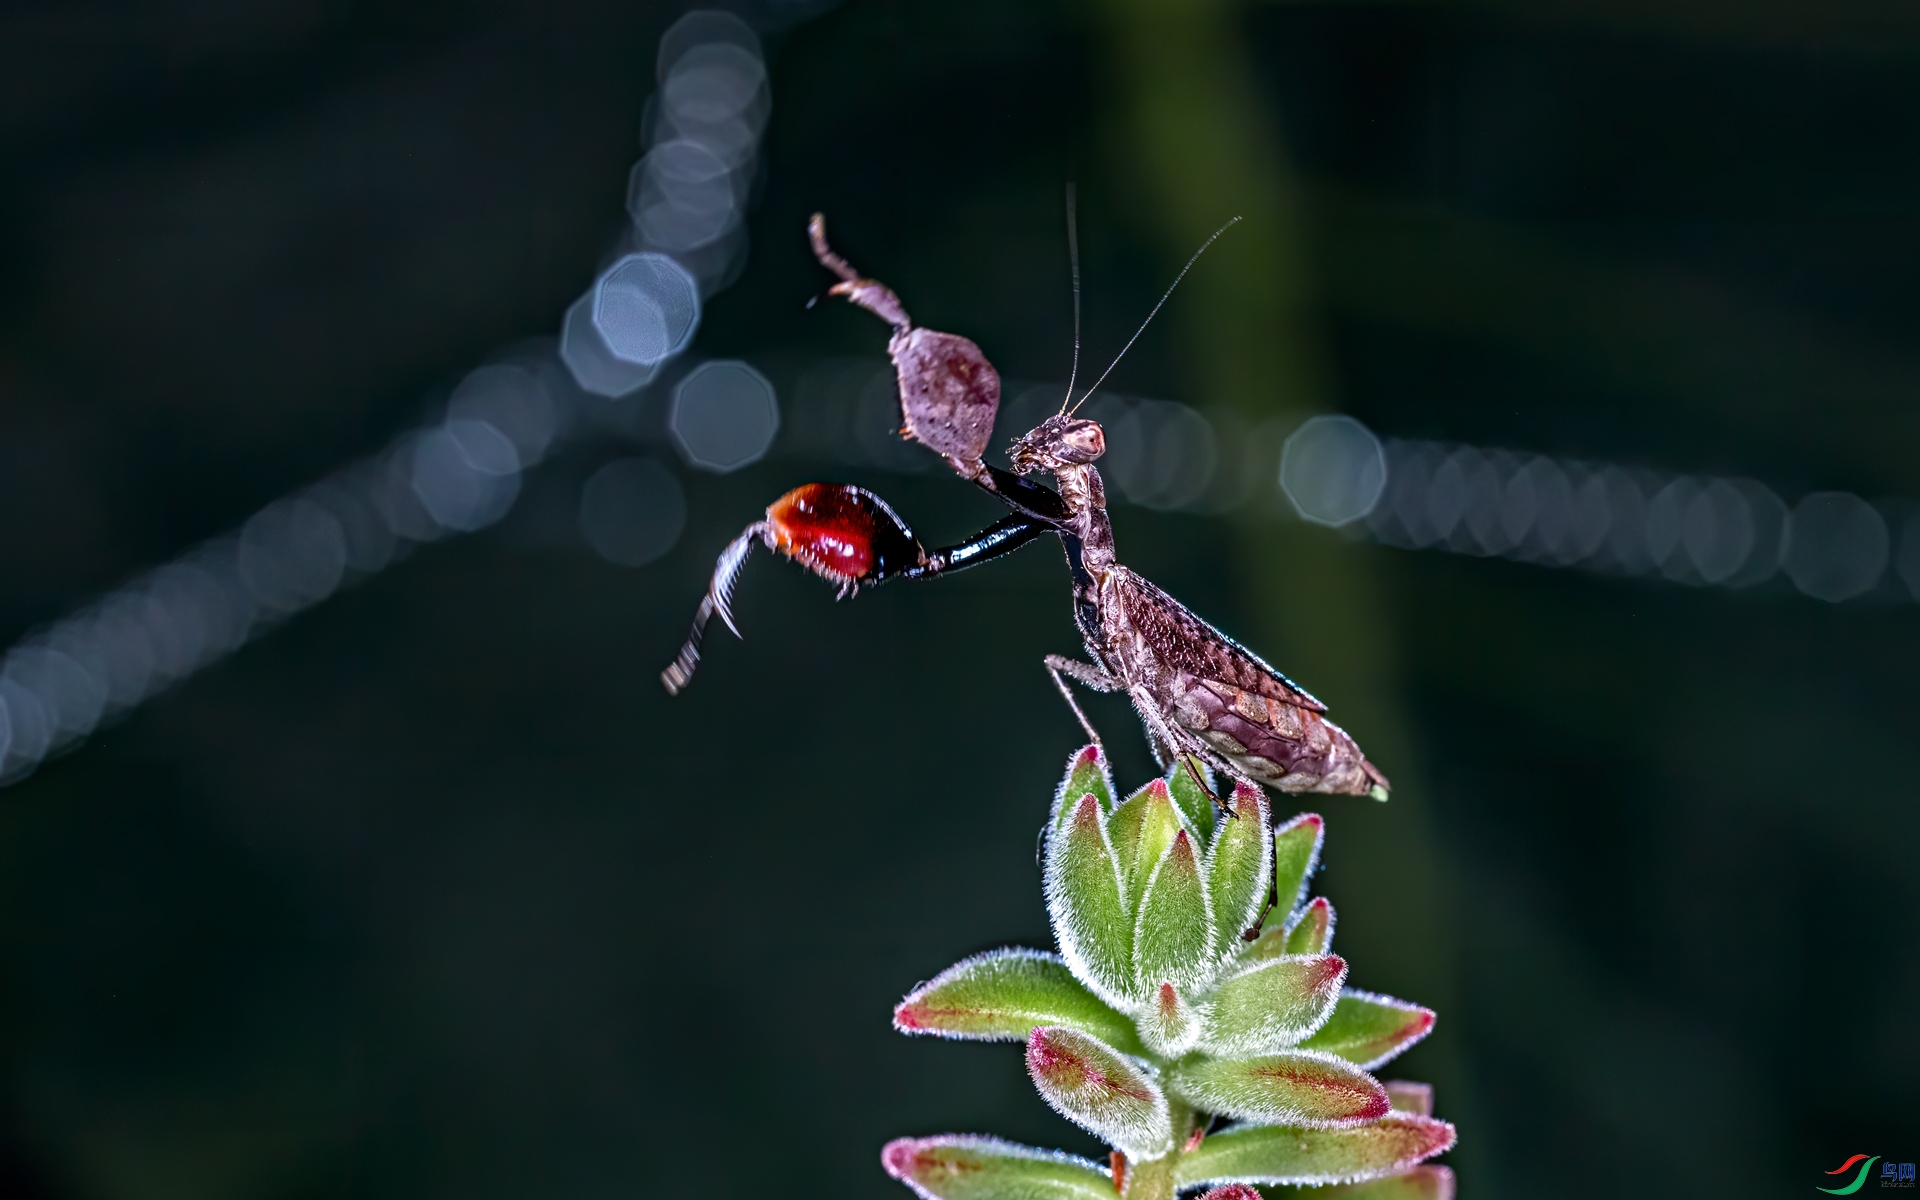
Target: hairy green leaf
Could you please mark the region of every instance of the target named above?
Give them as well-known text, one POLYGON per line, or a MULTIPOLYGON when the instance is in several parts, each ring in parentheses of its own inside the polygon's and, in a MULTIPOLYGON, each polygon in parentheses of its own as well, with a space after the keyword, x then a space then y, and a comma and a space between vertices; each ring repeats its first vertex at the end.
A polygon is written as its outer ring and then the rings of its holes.
POLYGON ((1302 1048, 1328 1051, 1371 1071, 1428 1035, 1436 1018, 1432 1010, 1387 996, 1345 988, 1326 1023, 1300 1044, 1302 1048))
POLYGON ((1069 821, 1050 835, 1044 877, 1049 916, 1063 957, 1073 975, 1109 1004, 1130 1009, 1144 996, 1135 985, 1132 956, 1132 909, 1124 900, 1120 873, 1097 797, 1085 794, 1077 804, 1069 821))
POLYGON ((1212 978, 1214 929, 1205 874, 1187 831, 1180 829, 1150 876, 1138 911, 1134 937, 1135 978, 1142 995, 1149 994, 1164 981, 1186 991, 1212 978))
POLYGON ((885 1145, 881 1162, 886 1172, 929 1200, 1116 1200, 1111 1177, 1094 1162, 1057 1152, 1036 1149, 994 1138, 960 1135, 947 1135, 922 1139, 902 1138, 885 1145))
POLYGON ((1253 964, 1225 980, 1212 996, 1203 1043, 1210 1052, 1223 1057, 1242 1058, 1275 1053, 1291 1048, 1319 1028, 1332 1013, 1348 968, 1338 956, 1287 956, 1253 964))
POLYGON ((1174 1147, 1168 1101, 1158 1085, 1138 1065, 1099 1039, 1072 1029, 1057 1027, 1036 1028, 1029 1037, 1026 1058, 1029 1073, 1044 1100, 1058 1112, 1138 1161, 1162 1158, 1174 1147))
POLYGON ((1244 1060, 1199 1058, 1172 1068, 1165 1077, 1166 1087, 1204 1111, 1251 1121, 1300 1126, 1327 1126, 1374 1119, 1390 1111, 1387 1089, 1365 1072, 1332 1054, 1292 1051, 1244 1060))
POLYGON ((1176 1166, 1176 1178, 1181 1186, 1231 1182, 1314 1185, 1361 1182, 1395 1174, 1451 1147, 1456 1135, 1450 1123, 1410 1114, 1391 1113, 1374 1122, 1337 1129, 1307 1129, 1285 1126, 1241 1126, 1208 1137, 1193 1152, 1183 1155, 1176 1166))
POLYGON ((1276 903, 1267 916, 1263 929, 1287 925, 1303 897, 1307 883, 1317 866, 1324 837, 1324 821, 1318 814, 1304 813, 1296 816, 1274 832, 1274 866, 1276 886, 1276 903))
POLYGON ((1335 913, 1330 903, 1323 897, 1317 897, 1303 909, 1288 931, 1285 950, 1286 954, 1323 954, 1328 952, 1334 927, 1335 913))
POLYGON ((1245 947, 1241 935, 1257 921, 1267 898, 1272 846, 1267 836, 1268 808, 1264 792, 1236 783, 1233 797, 1236 816, 1221 821, 1208 856, 1208 882, 1214 919, 1214 952, 1217 960, 1245 947))
POLYGON ((1287 954, 1287 945, 1291 929, 1284 924, 1268 924, 1263 922, 1262 931, 1259 937, 1245 948, 1242 955, 1244 962, 1251 963, 1281 957, 1287 954))
POLYGON ((1083 795, 1092 794, 1097 798, 1103 813, 1110 813, 1114 805, 1114 791, 1103 750, 1098 744, 1091 744, 1078 751, 1070 758, 1067 770, 1056 793, 1051 828, 1057 828, 1067 820, 1083 795))
POLYGON ((1410 1170, 1366 1183, 1307 1188, 1286 1187, 1269 1189, 1268 1195, 1272 1197, 1300 1197, 1304 1200, 1455 1200, 1455 1182, 1453 1174, 1447 1167, 1431 1164, 1423 1164, 1410 1170))
POLYGON ((1211 794, 1217 787, 1213 771, 1196 757, 1187 756, 1176 760, 1165 776, 1172 797, 1187 827, 1194 833, 1197 844, 1204 846, 1210 843, 1214 835, 1215 809, 1211 794))
POLYGON ((1058 955, 1009 947, 965 959, 906 996, 894 1010, 894 1027, 901 1032, 978 1040, 1025 1040, 1035 1026, 1068 1026, 1096 1035, 1128 1053, 1140 1050, 1133 1022, 1102 1002, 1076 979, 1058 955))
POLYGON ((1125 887, 1130 911, 1136 911, 1148 880, 1174 838, 1184 827, 1183 818, 1173 801, 1165 779, 1156 779, 1132 795, 1115 810, 1110 825, 1112 842, 1125 887))
POLYGON ((1197 1044, 1205 1029, 1202 1013, 1170 983, 1162 983, 1156 990, 1152 1001, 1140 1011, 1136 1027, 1141 1043, 1154 1054, 1164 1059, 1176 1058, 1188 1052, 1197 1044))
POLYGON ((1123 876, 1129 872, 1140 840, 1142 827, 1149 802, 1150 785, 1141 787, 1121 801, 1112 809, 1109 827, 1117 858, 1121 865, 1123 876))

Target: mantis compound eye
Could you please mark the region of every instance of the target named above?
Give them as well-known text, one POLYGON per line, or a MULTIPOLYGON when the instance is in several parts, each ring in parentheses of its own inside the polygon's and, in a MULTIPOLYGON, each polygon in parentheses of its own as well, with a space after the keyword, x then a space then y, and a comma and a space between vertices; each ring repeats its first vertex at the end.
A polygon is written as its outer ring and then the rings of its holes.
POLYGON ((912 532, 884 501, 867 490, 850 485, 813 483, 798 487, 776 500, 766 511, 767 543, 826 579, 846 586, 879 582, 925 561, 925 551, 912 532))
POLYGON ((1105 453, 1104 432, 1096 421, 1055 414, 1016 440, 1009 449, 1015 471, 1023 474, 1036 470, 1057 470, 1064 466, 1090 464, 1105 453))
POLYGON ((1093 420, 1068 420, 1061 434, 1061 457, 1069 463, 1091 463, 1104 455, 1105 449, 1103 428, 1093 420))

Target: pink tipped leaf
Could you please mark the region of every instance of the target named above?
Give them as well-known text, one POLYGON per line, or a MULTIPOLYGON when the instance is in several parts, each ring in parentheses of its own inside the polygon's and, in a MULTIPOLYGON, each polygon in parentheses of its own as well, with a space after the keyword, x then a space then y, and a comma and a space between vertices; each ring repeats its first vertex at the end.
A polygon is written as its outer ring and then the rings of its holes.
POLYGON ((1249 1185, 1231 1184, 1215 1188, 1201 1195, 1198 1200, 1264 1200, 1259 1191, 1249 1185))
POLYGON ((1111 813, 1114 806, 1114 790, 1103 750, 1098 744, 1090 744, 1077 751, 1069 760, 1066 772, 1056 793, 1051 828, 1058 828, 1071 814, 1082 796, 1091 794, 1095 796, 1103 813, 1111 813))
POLYGON ((1332 1054, 1292 1051, 1245 1060, 1202 1058, 1170 1068, 1165 1080, 1167 1087, 1202 1111, 1249 1121, 1305 1127, 1330 1127, 1377 1119, 1390 1111, 1390 1099, 1385 1087, 1365 1072, 1332 1054))
POLYGON ((1068 821, 1049 835, 1043 875, 1049 916, 1062 957, 1072 974, 1109 1005, 1130 1010, 1146 996, 1134 982, 1132 954, 1132 907, 1125 902, 1120 871, 1097 798, 1090 794, 1082 796, 1068 821))
POLYGON ((1206 876, 1188 832, 1180 828, 1149 877, 1138 910, 1134 934, 1134 975, 1142 994, 1149 994, 1164 980, 1187 992, 1212 978, 1214 930, 1206 876))
POLYGON ((1318 864, 1324 837, 1324 821, 1318 814, 1304 813, 1294 817, 1274 832, 1274 866, 1276 885, 1276 904, 1267 916, 1263 929, 1287 925, 1303 898, 1306 886, 1318 864))
POLYGON ((1182 1156, 1175 1169, 1177 1183, 1182 1186, 1228 1183, 1320 1185, 1361 1183, 1398 1174, 1452 1147, 1456 1132, 1450 1123, 1411 1114, 1391 1113, 1376 1121, 1344 1128, 1310 1129, 1272 1125, 1241 1126, 1211 1135, 1193 1153, 1182 1156))
POLYGON ((1335 913, 1330 903, 1323 897, 1316 897, 1296 918, 1287 934, 1285 952, 1289 954, 1323 954, 1329 952, 1335 921, 1335 913))
POLYGON ((1204 1030, 1202 1013, 1170 982, 1162 982, 1156 990, 1151 1002, 1140 1010, 1136 1027, 1140 1042, 1155 1055, 1168 1059, 1180 1057, 1196 1046, 1204 1030))
POLYGON ((1319 1029, 1333 1013, 1348 968, 1338 956, 1287 956, 1253 964, 1223 981, 1212 996, 1203 1044, 1212 1054, 1227 1058, 1247 1058, 1289 1050, 1319 1029))
POLYGON ((1221 820, 1208 855, 1208 884, 1214 919, 1214 955, 1217 962, 1246 948, 1242 935, 1258 921, 1267 897, 1271 867, 1271 843, 1266 833, 1268 806, 1263 792, 1237 783, 1234 790, 1235 818, 1221 820))
POLYGON ((1131 912, 1136 910, 1149 878, 1174 838, 1185 826, 1184 819, 1173 799, 1165 779, 1156 779, 1132 795, 1115 809, 1110 825, 1112 841, 1126 888, 1131 912))
POLYGON ((1218 791, 1212 770, 1196 757, 1187 756, 1177 760, 1164 776, 1169 792, 1187 827, 1194 832, 1198 845, 1207 846, 1215 836, 1215 808, 1211 794, 1218 791))
POLYGON ((1078 981, 1058 955, 1012 948, 987 952, 962 961, 907 995, 894 1010, 894 1027, 901 1032, 972 1040, 1025 1041, 1035 1026, 1068 1026, 1098 1036, 1124 1051, 1136 1052, 1141 1048, 1132 1022, 1104 1003, 1078 981))
POLYGON ((1387 996, 1347 988, 1339 997, 1331 1015, 1321 1027, 1301 1043, 1301 1048, 1328 1051, 1369 1070, 1379 1067, 1425 1037, 1435 1024, 1435 1013, 1430 1009, 1387 996))
POLYGON ((1070 1028, 1038 1028, 1029 1036, 1026 1060, 1029 1073, 1042 1097, 1056 1111, 1139 1162, 1161 1158, 1174 1148, 1174 1138, 1167 1099, 1157 1083, 1137 1064, 1097 1038, 1070 1028))
POLYGON ((926 1200, 1003 1200, 1014 1196, 1029 1200, 1116 1200, 1110 1175, 1095 1163, 1071 1155, 1032 1148, 994 1138, 962 1135, 944 1135, 920 1139, 904 1138, 888 1143, 882 1151, 882 1168, 926 1200))

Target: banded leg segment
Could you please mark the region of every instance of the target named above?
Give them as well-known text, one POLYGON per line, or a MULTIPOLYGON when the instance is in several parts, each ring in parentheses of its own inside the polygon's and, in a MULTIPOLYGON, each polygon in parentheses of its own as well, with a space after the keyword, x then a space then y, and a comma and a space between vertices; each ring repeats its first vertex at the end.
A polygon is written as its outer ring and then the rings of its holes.
POLYGON ((689 635, 677 657, 661 674, 662 684, 670 695, 677 695, 689 682, 698 664, 705 627, 712 616, 717 614, 736 637, 742 637, 730 613, 731 594, 741 568, 756 542, 767 542, 772 535, 767 522, 761 521, 749 526, 720 555, 706 595, 698 606, 689 635))
POLYGON ((1124 690, 1124 685, 1097 666, 1058 655, 1046 655, 1044 661, 1045 667, 1056 687, 1093 743, 1103 745, 1101 738, 1081 708, 1063 676, 1069 677, 1096 692, 1108 693, 1124 690))
POLYGON ((1177 758, 1199 790, 1230 816, 1238 816, 1234 807, 1211 789, 1192 762, 1195 756, 1211 765, 1220 757, 1187 731, 1179 728, 1165 718, 1150 691, 1129 688, 1129 695, 1149 734, 1149 740, 1162 767, 1168 767, 1170 758, 1177 758), (1166 754, 1160 753, 1163 745, 1166 754))

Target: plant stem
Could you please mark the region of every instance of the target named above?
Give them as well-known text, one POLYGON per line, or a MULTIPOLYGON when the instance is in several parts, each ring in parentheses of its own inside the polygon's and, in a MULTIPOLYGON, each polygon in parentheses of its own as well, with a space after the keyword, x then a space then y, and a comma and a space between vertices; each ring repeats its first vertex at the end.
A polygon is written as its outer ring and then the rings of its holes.
POLYGON ((1193 1111, 1188 1105, 1169 1096, 1170 1123, 1175 1135, 1175 1149, 1158 1159, 1143 1163, 1129 1161, 1124 1197, 1128 1200, 1172 1200, 1176 1197, 1175 1170, 1193 1123, 1193 1111))
POLYGON ((1174 1165, 1180 1155, 1177 1149, 1159 1159, 1149 1162, 1130 1165, 1125 1194, 1126 1200, 1174 1200, 1176 1189, 1174 1182, 1174 1165))

